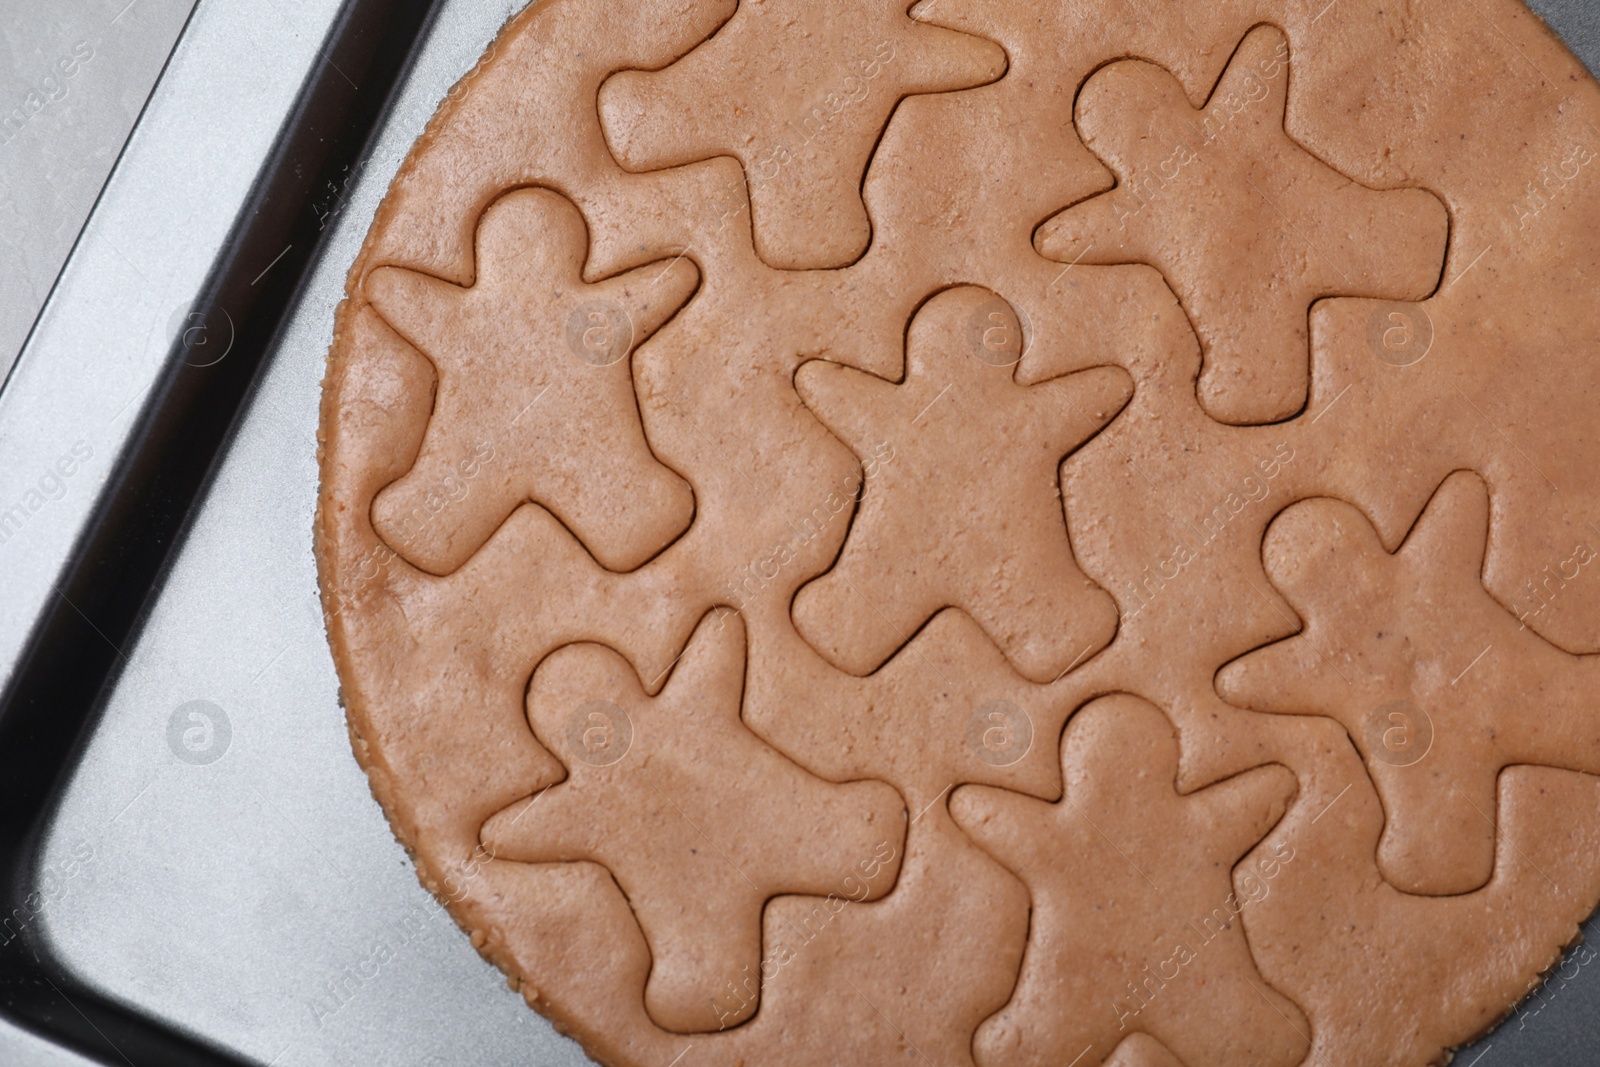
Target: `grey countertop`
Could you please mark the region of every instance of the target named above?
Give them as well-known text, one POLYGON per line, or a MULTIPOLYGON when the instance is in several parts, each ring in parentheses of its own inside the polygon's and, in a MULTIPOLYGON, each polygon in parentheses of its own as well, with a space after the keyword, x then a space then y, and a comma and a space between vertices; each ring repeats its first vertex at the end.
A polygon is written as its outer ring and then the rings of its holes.
POLYGON ((6 375, 64 263, 195 3, 189 0, 0 0, 0 261, 0 380, 6 375))

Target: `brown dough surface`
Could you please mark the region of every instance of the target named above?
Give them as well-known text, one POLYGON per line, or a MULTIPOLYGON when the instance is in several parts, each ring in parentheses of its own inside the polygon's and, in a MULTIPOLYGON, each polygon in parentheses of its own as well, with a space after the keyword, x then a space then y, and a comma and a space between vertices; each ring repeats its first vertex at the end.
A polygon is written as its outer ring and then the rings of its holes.
POLYGON ((1519 1, 926 0, 912 8, 880 0, 544 0, 516 17, 440 110, 394 181, 350 276, 325 379, 317 546, 324 605, 357 755, 422 879, 531 1003, 607 1065, 934 1065, 1429 1065, 1503 1016, 1554 961, 1600 898, 1600 659, 1600 241, 1600 87, 1519 1))

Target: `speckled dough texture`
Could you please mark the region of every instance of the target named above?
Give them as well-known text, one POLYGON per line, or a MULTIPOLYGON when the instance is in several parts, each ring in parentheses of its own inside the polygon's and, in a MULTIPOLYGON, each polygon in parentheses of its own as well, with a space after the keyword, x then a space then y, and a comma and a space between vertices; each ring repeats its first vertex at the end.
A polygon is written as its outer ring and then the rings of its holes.
POLYGON ((348 279, 324 387, 317 548, 324 607, 356 754, 423 882, 532 1005, 610 1066, 1423 1067, 1503 1019, 1557 961, 1600 894, 1600 85, 1517 0, 739 0, 543 0, 515 17, 445 101, 395 179, 348 279))

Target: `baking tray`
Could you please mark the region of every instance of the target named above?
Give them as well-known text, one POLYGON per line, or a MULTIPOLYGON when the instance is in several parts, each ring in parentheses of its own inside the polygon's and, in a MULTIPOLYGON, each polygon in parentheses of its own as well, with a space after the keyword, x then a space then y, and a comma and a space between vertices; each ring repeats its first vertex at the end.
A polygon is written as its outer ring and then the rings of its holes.
MULTIPOLYGON (((0 500, 16 499, 62 456, 78 456, 61 492, 0 546, 6 599, 0 631, 0 868, 14 929, 0 949, 0 1064, 296 1065, 580 1065, 583 1053, 525 1007, 420 886, 351 756, 320 613, 311 547, 319 384, 345 272, 396 169, 440 100, 518 8, 517 0, 303 0, 292 8, 243 0, 201 0, 0 398, 0 500)), ((1468 1067, 1588 1065, 1600 1060, 1600 969, 1580 946, 1533 1000, 1457 1060, 1468 1067)), ((1595 70, 1600 64, 1600 9, 1586 0, 1534 4, 1595 70)))

